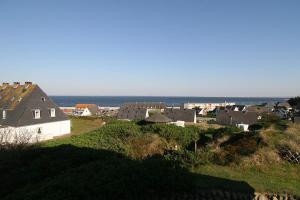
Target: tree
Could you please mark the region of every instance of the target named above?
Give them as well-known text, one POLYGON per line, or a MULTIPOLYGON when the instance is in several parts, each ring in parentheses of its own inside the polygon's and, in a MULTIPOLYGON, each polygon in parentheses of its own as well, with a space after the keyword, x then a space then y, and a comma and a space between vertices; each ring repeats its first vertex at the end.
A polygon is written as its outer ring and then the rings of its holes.
POLYGON ((294 98, 290 98, 288 101, 289 104, 293 107, 299 106, 300 104, 300 96, 298 96, 294 98))

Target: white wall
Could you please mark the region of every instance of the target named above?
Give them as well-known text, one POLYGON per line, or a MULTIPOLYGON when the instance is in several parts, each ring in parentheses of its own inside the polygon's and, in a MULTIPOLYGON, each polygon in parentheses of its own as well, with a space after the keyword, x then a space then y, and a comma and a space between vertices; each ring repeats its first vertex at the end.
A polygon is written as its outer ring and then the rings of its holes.
POLYGON ((249 131, 248 127, 249 129, 249 125, 247 124, 237 124, 237 127, 242 129, 242 130, 247 132, 248 131, 249 131))
POLYGON ((29 136, 31 138, 29 142, 34 142, 46 140, 53 139, 53 137, 59 136, 71 133, 71 121, 69 120, 64 120, 66 121, 62 121, 47 123, 39 124, 27 126, 18 127, 14 127, 0 128, 0 135, 4 133, 4 132, 9 133, 9 138, 7 142, 14 142, 14 140, 19 134, 19 137, 24 137, 25 134, 29 136), (41 129, 41 133, 37 133, 39 129, 41 129))
POLYGON ((92 114, 89 110, 88 108, 85 108, 82 114, 80 115, 83 116, 92 116, 92 114))

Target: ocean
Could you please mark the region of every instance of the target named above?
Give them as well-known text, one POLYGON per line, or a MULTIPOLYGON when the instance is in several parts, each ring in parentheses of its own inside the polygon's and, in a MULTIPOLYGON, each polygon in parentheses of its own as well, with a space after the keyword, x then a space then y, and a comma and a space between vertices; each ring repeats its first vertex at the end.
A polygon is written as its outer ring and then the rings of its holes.
POLYGON ((163 102, 170 106, 179 106, 184 103, 213 103, 234 102, 237 104, 248 105, 255 105, 265 103, 270 103, 283 102, 287 100, 287 98, 251 97, 191 97, 175 97, 141 96, 51 96, 51 98, 58 106, 63 107, 76 106, 74 105, 78 103, 89 104, 97 104, 98 106, 109 107, 120 107, 123 103, 134 102, 163 102))

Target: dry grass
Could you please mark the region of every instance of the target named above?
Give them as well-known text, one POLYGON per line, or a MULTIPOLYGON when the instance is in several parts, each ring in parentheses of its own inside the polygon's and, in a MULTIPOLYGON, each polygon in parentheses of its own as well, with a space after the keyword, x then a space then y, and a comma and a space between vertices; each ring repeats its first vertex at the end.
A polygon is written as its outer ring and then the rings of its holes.
POLYGON ((72 127, 72 131, 71 129, 72 135, 76 135, 84 133, 90 132, 99 128, 105 124, 103 120, 99 118, 86 118, 76 117, 72 117, 71 119, 72 127))
POLYGON ((155 155, 163 155, 163 154, 168 147, 167 142, 156 134, 146 134, 140 137, 136 137, 129 140, 129 146, 131 147, 129 155, 130 156, 134 158, 143 159, 150 156, 155 155))
POLYGON ((260 132, 260 136, 262 139, 262 147, 257 150, 254 154, 248 157, 243 158, 240 164, 242 166, 251 166, 262 167, 277 164, 283 162, 278 153, 279 149, 282 147, 287 147, 294 151, 300 152, 300 124, 295 124, 289 123, 287 130, 283 131, 279 131, 273 126, 260 132))
POLYGON ((289 124, 288 128, 284 133, 285 137, 286 136, 284 140, 281 141, 281 145, 286 146, 293 150, 294 151, 300 152, 300 125, 298 124, 289 124))
POLYGON ((209 128, 218 129, 224 127, 224 126, 217 124, 209 124, 206 122, 200 122, 192 125, 196 125, 196 126, 200 127, 205 130, 209 128))

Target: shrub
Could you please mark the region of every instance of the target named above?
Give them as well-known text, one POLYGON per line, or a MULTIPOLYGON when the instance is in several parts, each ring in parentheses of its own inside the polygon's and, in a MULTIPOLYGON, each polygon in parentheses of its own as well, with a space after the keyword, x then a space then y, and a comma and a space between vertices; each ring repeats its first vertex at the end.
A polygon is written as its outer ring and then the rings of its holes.
POLYGON ((142 131, 145 133, 155 133, 166 139, 168 141, 175 141, 181 146, 184 148, 188 147, 191 143, 198 140, 200 133, 200 128, 199 128, 195 126, 189 126, 185 127, 185 128, 172 125, 158 124, 150 124, 152 125, 148 125, 142 126, 142 131))
POLYGON ((213 159, 213 155, 214 155, 209 149, 205 148, 195 152, 197 153, 190 151, 186 150, 180 151, 172 151, 167 154, 164 156, 166 160, 170 160, 173 161, 178 162, 184 167, 192 168, 196 167, 200 165, 204 165, 210 163, 213 159))
POLYGON ((264 127, 260 124, 252 124, 254 125, 250 125, 248 129, 250 130, 248 131, 258 131, 262 129, 264 127))

